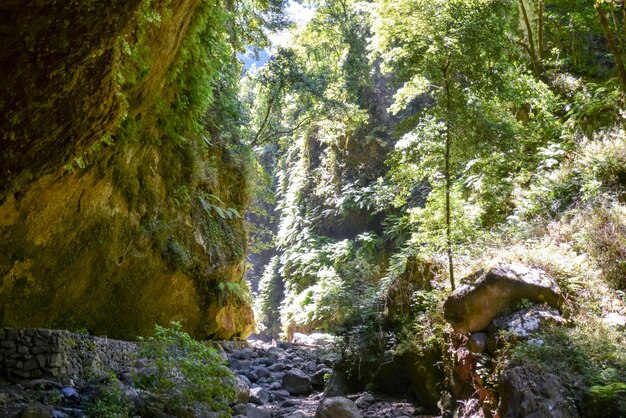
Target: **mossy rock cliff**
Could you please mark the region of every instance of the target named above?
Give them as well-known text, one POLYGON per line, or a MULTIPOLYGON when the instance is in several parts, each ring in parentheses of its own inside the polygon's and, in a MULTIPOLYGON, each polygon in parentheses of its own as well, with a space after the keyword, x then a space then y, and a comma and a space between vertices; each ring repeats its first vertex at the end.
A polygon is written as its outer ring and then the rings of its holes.
POLYGON ((83 329, 120 338, 130 338, 151 333, 155 323, 163 324, 179 319, 196 338, 246 338, 254 322, 243 277, 246 236, 241 217, 247 196, 245 154, 237 143, 231 103, 238 73, 228 35, 229 15, 218 2, 197 0, 77 1, 59 2, 42 0, 25 4, 11 0, 0 5, 0 71, 4 81, 0 92, 0 326, 83 329))

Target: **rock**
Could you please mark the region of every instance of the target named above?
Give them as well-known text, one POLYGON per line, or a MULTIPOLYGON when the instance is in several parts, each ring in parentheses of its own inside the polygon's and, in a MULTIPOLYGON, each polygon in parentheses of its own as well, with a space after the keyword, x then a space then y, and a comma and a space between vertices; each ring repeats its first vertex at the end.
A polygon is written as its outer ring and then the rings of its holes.
POLYGON ((313 387, 316 389, 321 389, 323 388, 325 384, 325 380, 328 375, 329 378, 332 374, 332 369, 328 368, 323 368, 315 372, 311 378, 311 382, 313 387))
POLYGON ((620 314, 616 312, 612 312, 605 316, 603 320, 607 325, 618 330, 626 330, 626 316, 620 314))
POLYGON ((48 389, 52 388, 56 388, 61 389, 62 385, 55 381, 50 380, 46 379, 35 379, 30 381, 29 381, 24 384, 24 387, 28 389, 33 389, 41 387, 48 389))
POLYGON ((246 416, 249 418, 272 418, 272 416, 271 412, 254 406, 249 404, 246 409, 246 416))
POLYGON ((509 315, 498 318, 493 321, 489 328, 487 343, 489 350, 494 354, 496 350, 503 331, 506 338, 525 339, 540 330, 542 326, 548 323, 562 325, 566 325, 566 320, 562 317, 558 311, 552 308, 543 306, 534 306, 509 315))
POLYGON ((135 410, 140 411, 144 404, 143 400, 137 391, 137 390, 132 387, 129 387, 124 390, 124 397, 132 403, 135 409, 135 410))
POLYGON ((254 352, 250 349, 248 348, 247 348, 239 350, 235 350, 231 355, 232 358, 242 360, 247 360, 251 359, 254 352))
POLYGON ((233 413, 236 415, 243 415, 245 416, 247 409, 247 405, 243 403, 239 403, 232 407, 233 413))
POLYGON ((303 411, 301 410, 297 410, 295 411, 283 416, 283 418, 309 418, 310 416, 303 411))
POLYGON ((271 377, 271 372, 265 367, 261 366, 257 368, 256 367, 255 373, 258 377, 259 378, 271 377))
POLYGON ((536 303, 546 303, 552 307, 559 308, 564 300, 556 282, 544 272, 537 268, 529 268, 525 266, 516 264, 498 264, 483 273, 473 286, 465 285, 458 288, 448 297, 444 304, 444 316, 457 332, 464 333, 481 331, 485 330, 493 319, 513 310, 523 299, 536 303))
MULTIPOLYGON (((57 410, 56 409, 52 411, 52 417, 55 418, 69 418, 70 416, 65 411, 57 410)), ((84 414, 82 415, 78 415, 80 416, 84 416, 84 414)))
POLYGON ((245 380, 240 376, 237 375, 235 378, 235 386, 237 393, 236 397, 236 401, 241 404, 247 404, 250 398, 250 383, 245 380))
POLYGON ((321 401, 315 413, 315 418, 361 418, 362 416, 354 402, 344 397, 333 397, 331 398, 326 398, 321 401))
POLYGON ((329 379, 323 394, 324 397, 329 397, 344 396, 350 393, 351 389, 347 378, 345 374, 341 371, 335 369, 329 379))
POLYGON ((305 334, 296 332, 293 336, 292 342, 295 344, 312 345, 314 344, 314 340, 307 335, 305 334))
POLYGON ((500 401, 498 409, 501 417, 575 418, 581 416, 569 400, 565 389, 557 376, 544 372, 526 365, 521 365, 505 369, 501 374, 499 384, 500 401))
POLYGON ((369 393, 365 392, 360 396, 358 398, 355 402, 356 406, 360 408, 364 408, 376 402, 375 398, 369 393))
POLYGON ((77 402, 80 401, 80 396, 78 392, 72 387, 63 387, 60 391, 63 398, 67 399, 73 402, 77 402))
POLYGON ((285 370, 286 366, 284 364, 280 363, 275 363, 271 365, 267 368, 272 372, 279 372, 285 370))
POLYGON ((332 336, 332 335, 324 333, 313 333, 309 335, 309 338, 312 339, 314 345, 323 345, 332 344, 336 338, 332 336))
POLYGON ((285 373, 283 377, 283 387, 289 392, 293 395, 307 395, 313 392, 312 391, 311 378, 302 371, 298 369, 293 369, 285 373))
POLYGON ((263 388, 261 387, 257 387, 250 389, 250 397, 249 401, 252 403, 259 405, 263 405, 269 402, 269 395, 267 391, 263 388))
POLYGON ((288 391, 282 389, 280 390, 276 390, 271 392, 271 394, 274 398, 281 399, 289 398, 290 394, 288 391))
POLYGON ((52 408, 39 404, 29 405, 23 408, 19 414, 19 418, 53 418, 52 412, 52 408))
POLYGON ((487 346, 487 334, 482 332, 474 333, 471 334, 467 344, 469 350, 474 353, 480 353, 484 352, 487 346))
POLYGON ((250 371, 245 374, 245 376, 252 382, 257 382, 257 381, 259 378, 255 372, 254 371, 250 371))

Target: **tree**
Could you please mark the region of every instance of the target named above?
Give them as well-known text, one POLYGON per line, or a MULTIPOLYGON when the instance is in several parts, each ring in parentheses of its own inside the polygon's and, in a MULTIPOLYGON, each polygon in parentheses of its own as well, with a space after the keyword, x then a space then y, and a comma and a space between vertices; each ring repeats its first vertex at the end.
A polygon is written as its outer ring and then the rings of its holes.
MULTIPOLYGON (((402 86, 398 90, 391 110, 395 113, 404 111, 410 114, 405 125, 407 133, 397 146, 397 154, 395 158, 397 178, 404 177, 405 195, 420 181, 426 180, 432 189, 428 204, 442 207, 443 219, 419 220, 421 230, 444 228, 443 240, 435 240, 436 234, 424 233, 420 235, 425 242, 444 249, 447 257, 450 283, 454 290, 454 244, 463 239, 455 229, 455 223, 464 223, 459 219, 454 219, 453 195, 461 196, 468 191, 467 182, 473 173, 472 165, 485 166, 485 162, 515 148, 514 134, 521 128, 510 111, 518 104, 524 101, 523 92, 515 87, 514 79, 523 79, 523 68, 510 60, 515 54, 511 40, 515 31, 516 13, 513 3, 496 0, 404 0, 400 1, 380 0, 377 4, 372 48, 375 56, 383 58, 385 71, 392 72, 402 86), (425 105, 416 106, 417 98, 422 98, 425 105), (407 177, 402 171, 412 173, 407 177)), ((470 212, 461 208, 456 213, 470 212)))

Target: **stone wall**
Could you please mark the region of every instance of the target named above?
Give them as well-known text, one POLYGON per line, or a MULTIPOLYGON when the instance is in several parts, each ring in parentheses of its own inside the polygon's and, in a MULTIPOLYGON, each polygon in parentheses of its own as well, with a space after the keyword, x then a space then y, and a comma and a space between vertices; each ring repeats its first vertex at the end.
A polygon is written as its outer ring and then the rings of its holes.
POLYGON ((60 380, 83 376, 85 372, 106 369, 121 370, 124 366, 129 364, 138 352, 137 344, 100 337, 77 334, 62 330, 36 329, 22 329, 0 328, 0 379, 19 380, 51 377, 60 380))

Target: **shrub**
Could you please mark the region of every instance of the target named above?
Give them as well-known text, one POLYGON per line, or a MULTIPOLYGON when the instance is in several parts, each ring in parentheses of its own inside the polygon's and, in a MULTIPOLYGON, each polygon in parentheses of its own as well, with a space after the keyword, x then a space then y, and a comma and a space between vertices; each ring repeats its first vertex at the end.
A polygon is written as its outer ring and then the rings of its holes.
POLYGON ((215 350, 192 338, 182 330, 182 325, 178 322, 172 322, 169 328, 155 325, 155 336, 149 338, 144 346, 142 354, 152 360, 156 368, 156 374, 139 380, 139 384, 146 388, 173 394, 184 404, 194 401, 204 402, 212 409, 218 411, 228 411, 228 405, 234 401, 236 393, 234 376, 226 366, 225 361, 215 350))

